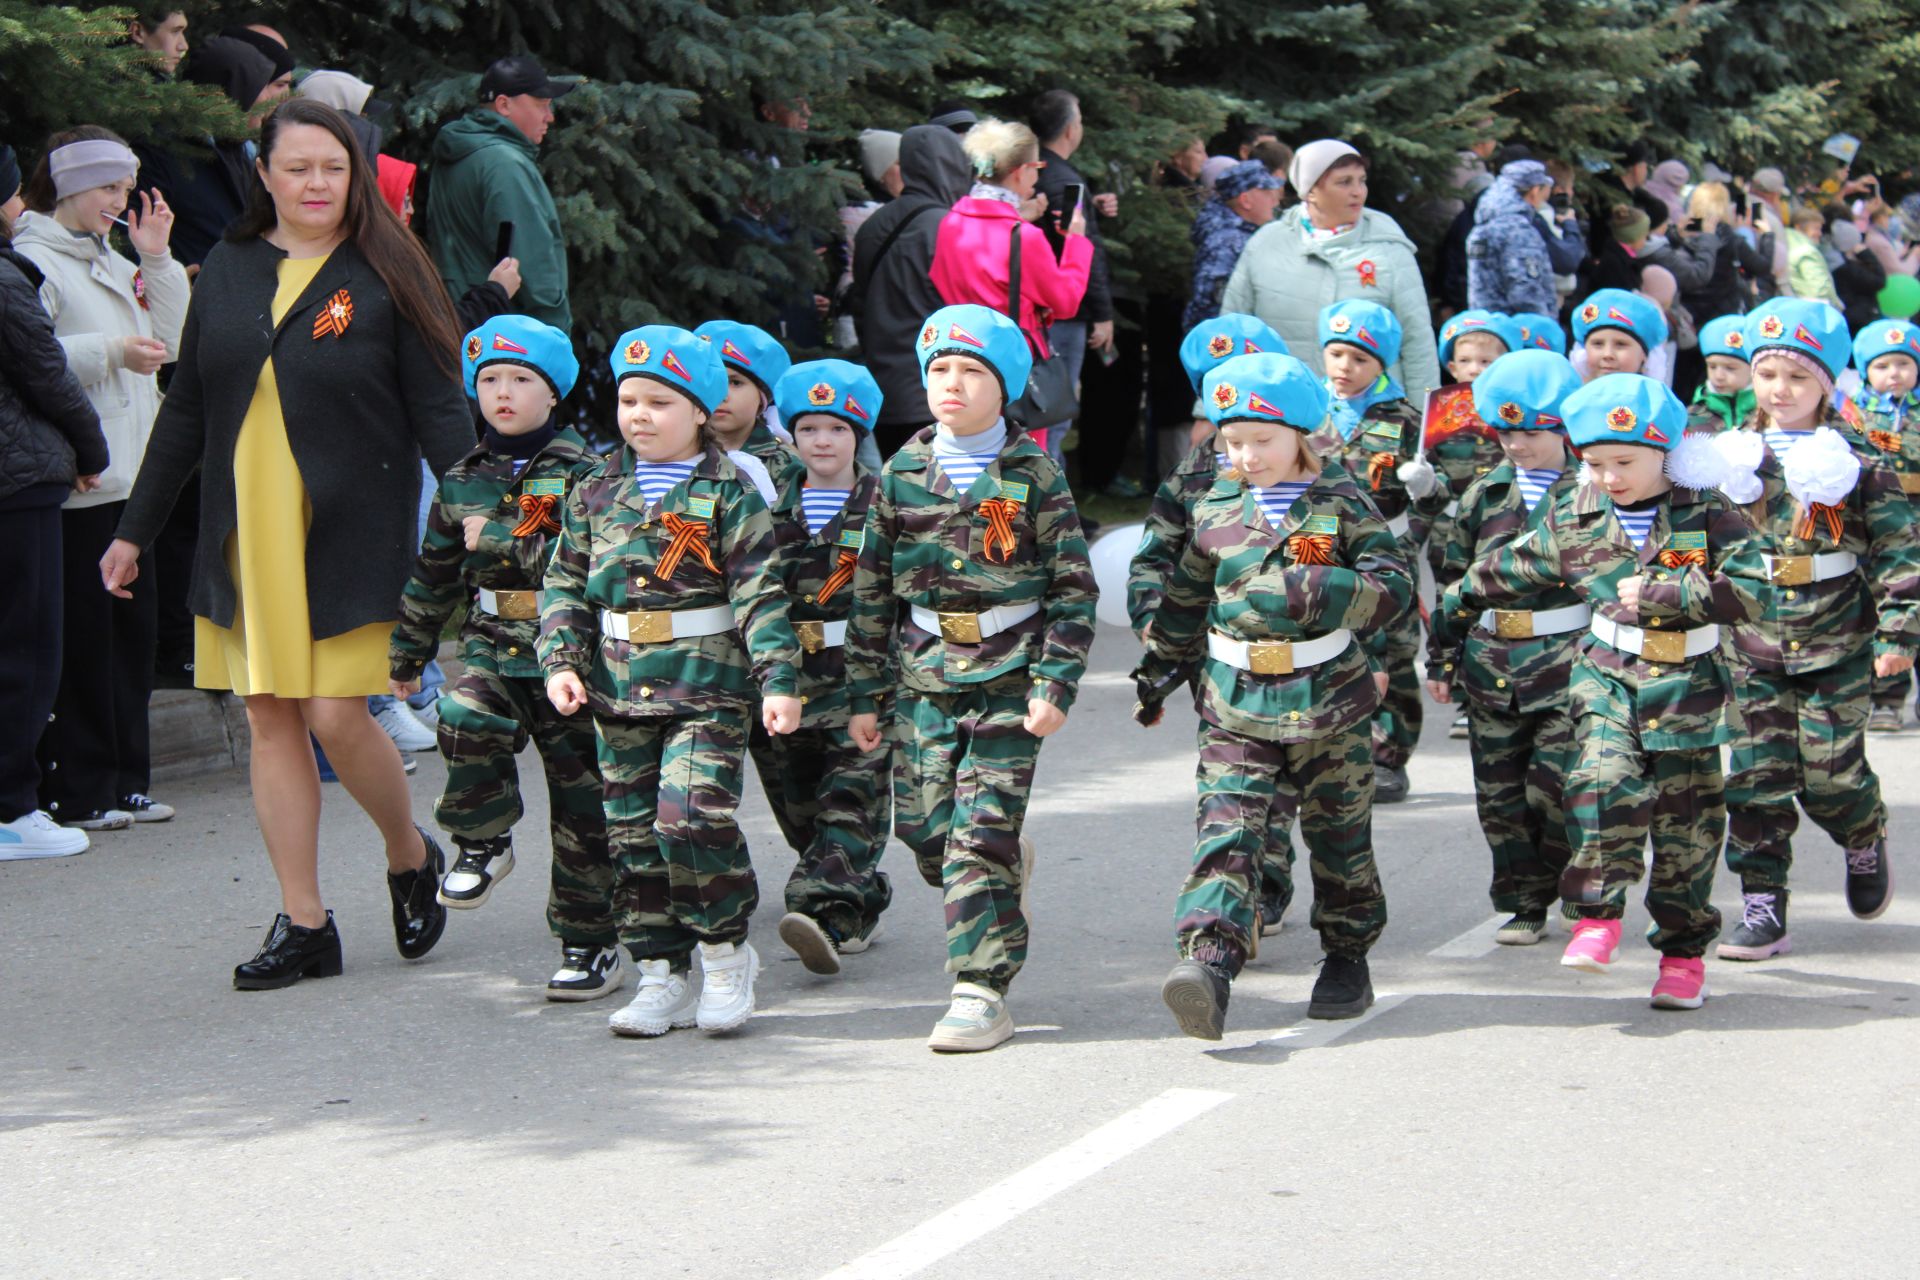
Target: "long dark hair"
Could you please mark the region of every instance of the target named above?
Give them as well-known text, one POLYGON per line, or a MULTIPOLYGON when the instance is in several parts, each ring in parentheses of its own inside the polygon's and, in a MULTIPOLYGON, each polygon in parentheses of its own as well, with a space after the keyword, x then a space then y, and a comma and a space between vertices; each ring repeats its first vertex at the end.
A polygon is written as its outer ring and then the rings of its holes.
POLYGON ((50 170, 50 156, 56 149, 76 142, 100 140, 125 144, 124 139, 104 126, 81 125, 69 129, 56 132, 49 137, 40 158, 21 193, 27 208, 39 214, 51 214, 59 201, 50 170))
MULTIPOLYGON (((404 226, 379 194, 373 164, 360 148, 345 117, 332 107, 312 99, 294 98, 279 104, 262 123, 259 141, 259 161, 269 165, 280 132, 289 126, 318 126, 333 135, 349 155, 349 186, 342 226, 346 236, 369 261, 393 297, 403 320, 412 325, 433 353, 436 364, 449 378, 459 379, 458 352, 462 335, 452 306, 436 269, 417 239, 404 226)), ((271 195, 255 171, 248 208, 226 233, 228 241, 257 239, 277 226, 278 217, 271 195)))

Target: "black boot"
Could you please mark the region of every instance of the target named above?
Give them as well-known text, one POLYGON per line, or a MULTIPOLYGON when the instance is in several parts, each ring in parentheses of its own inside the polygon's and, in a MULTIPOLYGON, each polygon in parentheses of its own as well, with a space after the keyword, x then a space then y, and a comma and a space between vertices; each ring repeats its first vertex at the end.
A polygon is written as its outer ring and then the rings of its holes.
POLYGON ((1338 1020, 1359 1017, 1373 1004, 1374 996, 1366 957, 1328 954, 1323 961, 1320 974, 1313 988, 1308 1013, 1308 1018, 1338 1020))
POLYGON ((1162 999, 1174 1014, 1183 1032, 1196 1038, 1217 1041, 1222 1038, 1225 1012, 1230 996, 1230 978, 1222 968, 1187 957, 1177 963, 1163 984, 1162 999))
POLYGON ((1846 901, 1852 914, 1863 920, 1875 919, 1885 912, 1892 899, 1893 886, 1886 839, 1883 835, 1874 845, 1864 849, 1846 851, 1847 872, 1845 886, 1846 901))
POLYGON ((1791 940, 1787 926, 1788 891, 1783 888, 1764 888, 1743 893, 1743 920, 1717 946, 1717 957, 1724 960, 1757 961, 1791 952, 1791 940))
POLYGON ((343 971, 341 944, 330 910, 326 924, 318 929, 295 926, 286 914, 277 915, 258 953, 250 960, 236 967, 233 974, 233 987, 242 990, 264 990, 288 987, 307 977, 339 976, 343 971))
POLYGON ((424 829, 417 827, 426 848, 426 861, 416 870, 386 876, 393 907, 393 919, 397 949, 403 958, 411 960, 423 957, 434 947, 444 930, 447 918, 446 908, 437 900, 438 887, 444 868, 444 856, 439 845, 424 829))

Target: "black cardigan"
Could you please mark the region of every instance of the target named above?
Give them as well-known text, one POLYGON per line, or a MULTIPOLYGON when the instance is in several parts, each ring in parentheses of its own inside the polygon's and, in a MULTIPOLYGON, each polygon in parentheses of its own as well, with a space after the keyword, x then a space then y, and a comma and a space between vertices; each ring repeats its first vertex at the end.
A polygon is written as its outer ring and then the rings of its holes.
POLYGON ((237 524, 233 452, 262 367, 271 354, 288 439, 312 506, 305 558, 310 628, 316 641, 394 618, 418 545, 419 458, 424 454, 437 476, 472 449, 475 437, 461 382, 439 368, 421 335, 401 317, 379 274, 351 242, 338 246, 276 328, 270 317, 282 252, 264 240, 220 243, 205 260, 185 323, 180 357, 117 534, 143 548, 152 544, 189 475, 203 467, 199 531, 188 603, 195 615, 232 627, 237 595, 223 549, 237 524), (353 314, 344 335, 313 337, 317 313, 341 289, 349 293, 353 314))

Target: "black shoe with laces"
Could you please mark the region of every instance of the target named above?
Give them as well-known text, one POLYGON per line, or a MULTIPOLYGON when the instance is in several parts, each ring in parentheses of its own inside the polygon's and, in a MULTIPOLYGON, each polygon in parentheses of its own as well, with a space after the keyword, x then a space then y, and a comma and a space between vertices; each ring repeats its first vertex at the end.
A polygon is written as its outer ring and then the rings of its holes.
POLYGON ((307 977, 339 976, 343 971, 341 945, 331 910, 324 926, 317 928, 295 926, 285 913, 277 915, 258 953, 250 960, 236 967, 233 974, 233 987, 242 990, 267 990, 288 987, 307 977))
POLYGON ((547 1000, 559 1002, 582 1002, 598 999, 611 994, 625 985, 628 972, 624 954, 617 945, 607 946, 564 944, 562 964, 547 984, 547 1000))
POLYGON ((1259 906, 1259 931, 1262 936, 1273 936, 1281 933, 1284 915, 1290 905, 1292 893, 1289 889, 1284 891, 1268 891, 1262 893, 1259 906))
POLYGON ((1883 914, 1892 901, 1893 886, 1886 840, 1883 835, 1872 847, 1856 850, 1847 850, 1845 854, 1847 866, 1845 889, 1847 903, 1853 915, 1864 920, 1874 919, 1883 914))
POLYGON ((437 893, 438 902, 447 907, 459 909, 474 909, 484 905, 496 885, 513 871, 515 863, 510 836, 502 836, 489 840, 471 843, 456 842, 458 853, 453 865, 441 879, 437 893))
POLYGON ((1791 949, 1791 940, 1787 930, 1787 891, 1783 889, 1765 889, 1743 893, 1743 919, 1718 945, 1716 953, 1719 959, 1737 961, 1756 961, 1788 953, 1791 949))
POLYGON ((441 937, 447 921, 446 909, 437 899, 438 886, 445 866, 444 854, 435 839, 422 828, 417 828, 425 846, 427 859, 418 869, 397 874, 387 873, 397 949, 403 958, 411 960, 426 956, 441 937))
POLYGON ((1186 1035, 1216 1042, 1222 1038, 1225 1012, 1229 1001, 1231 980, 1223 968, 1186 957, 1176 964, 1163 984, 1162 997, 1186 1035))
POLYGON ((809 972, 822 975, 838 974, 841 970, 840 955, 840 937, 832 926, 799 912, 787 912, 778 924, 778 936, 795 954, 809 972))
POLYGON ((1321 971, 1312 991, 1307 1017, 1332 1020, 1356 1018, 1362 1015, 1374 1002, 1367 957, 1328 954, 1322 963, 1321 971))
POLYGON ((1397 803, 1405 800, 1409 791, 1409 780, 1405 767, 1393 767, 1377 764, 1374 769, 1375 803, 1397 803))

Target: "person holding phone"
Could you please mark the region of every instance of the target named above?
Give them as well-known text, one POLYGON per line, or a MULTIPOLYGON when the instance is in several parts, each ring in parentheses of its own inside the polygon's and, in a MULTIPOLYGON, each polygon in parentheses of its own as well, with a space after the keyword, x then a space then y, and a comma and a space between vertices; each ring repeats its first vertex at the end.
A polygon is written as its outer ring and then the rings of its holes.
MULTIPOLYGON (((1118 195, 1110 194, 1088 197, 1092 186, 1070 161, 1084 141, 1085 128, 1078 96, 1066 89, 1044 92, 1034 102, 1027 121, 1040 143, 1040 158, 1045 167, 1040 170, 1035 193, 1047 199, 1046 212, 1040 224, 1056 256, 1064 255, 1067 237, 1077 215, 1093 252, 1086 291, 1077 310, 1055 316, 1052 343, 1078 382, 1087 351, 1111 352, 1114 342, 1114 314, 1107 254, 1098 226, 1100 217, 1113 218, 1118 212, 1118 195)), ((1046 432, 1047 448, 1058 462, 1069 422, 1061 422, 1046 432)), ((1083 440, 1083 456, 1093 442, 1083 440)))

